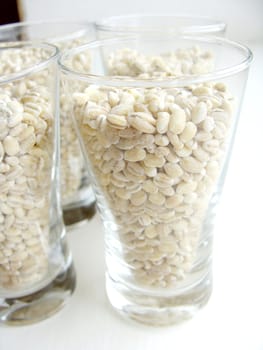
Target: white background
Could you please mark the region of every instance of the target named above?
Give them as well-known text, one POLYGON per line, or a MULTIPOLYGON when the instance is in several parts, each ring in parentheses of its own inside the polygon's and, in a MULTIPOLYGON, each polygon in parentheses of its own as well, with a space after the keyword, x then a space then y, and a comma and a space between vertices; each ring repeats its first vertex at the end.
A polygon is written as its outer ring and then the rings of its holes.
POLYGON ((263 38, 263 0, 159 0, 68 0, 20 0, 24 15, 24 19, 28 20, 51 19, 67 19, 76 20, 80 19, 91 20, 97 19, 114 15, 133 13, 168 13, 191 14, 214 17, 220 19, 228 24, 228 36, 232 39, 238 39, 246 42, 260 37, 263 38))
POLYGON ((104 290, 103 231, 99 216, 80 229, 68 235, 78 275, 77 289, 67 306, 52 318, 36 325, 19 328, 0 328, 0 350, 125 350, 263 350, 263 165, 263 114, 262 110, 263 54, 263 0, 217 0, 203 1, 185 0, 175 1, 163 0, 159 2, 136 0, 129 1, 111 0, 110 2, 78 0, 24 0, 26 19, 93 19, 105 16, 131 12, 173 12, 201 14, 219 18, 228 22, 229 35, 248 44, 253 51, 255 57, 250 72, 234 149, 220 206, 218 211, 214 245, 214 291, 208 305, 189 322, 175 327, 153 328, 130 323, 119 318, 109 307, 104 290))

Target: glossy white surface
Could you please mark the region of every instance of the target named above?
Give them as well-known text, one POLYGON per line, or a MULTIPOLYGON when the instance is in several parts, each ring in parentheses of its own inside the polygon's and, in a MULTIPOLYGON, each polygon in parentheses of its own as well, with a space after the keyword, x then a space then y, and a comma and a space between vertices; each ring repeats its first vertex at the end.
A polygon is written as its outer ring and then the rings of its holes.
POLYGON ((248 46, 253 50, 255 58, 251 68, 235 144, 226 182, 217 217, 214 245, 214 291, 209 304, 190 321, 181 325, 164 328, 151 328, 122 320, 109 306, 105 295, 104 284, 103 229, 98 215, 86 225, 69 234, 69 239, 73 254, 78 276, 77 289, 69 303, 61 312, 51 318, 36 325, 19 328, 0 328, 0 350, 7 350, 72 350, 190 350, 194 349, 211 350, 263 350, 263 344, 263 213, 263 150, 263 97, 262 92, 263 70, 263 43, 252 43, 248 46))

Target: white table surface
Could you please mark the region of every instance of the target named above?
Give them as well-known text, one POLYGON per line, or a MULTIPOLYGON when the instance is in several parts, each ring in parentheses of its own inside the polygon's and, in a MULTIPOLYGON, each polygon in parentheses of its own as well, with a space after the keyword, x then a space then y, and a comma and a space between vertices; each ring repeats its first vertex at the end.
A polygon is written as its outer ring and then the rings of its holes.
POLYGON ((106 299, 104 285, 103 230, 98 214, 87 224, 69 234, 69 241, 73 254, 78 278, 76 291, 65 308, 48 320, 31 326, 6 328, 0 328, 0 350, 117 350, 187 350, 191 349, 214 350, 263 350, 263 86, 263 43, 250 43, 255 58, 251 68, 234 149, 221 202, 218 210, 214 244, 214 290, 208 305, 191 320, 179 326, 156 328, 149 327, 122 320, 111 308, 106 299))

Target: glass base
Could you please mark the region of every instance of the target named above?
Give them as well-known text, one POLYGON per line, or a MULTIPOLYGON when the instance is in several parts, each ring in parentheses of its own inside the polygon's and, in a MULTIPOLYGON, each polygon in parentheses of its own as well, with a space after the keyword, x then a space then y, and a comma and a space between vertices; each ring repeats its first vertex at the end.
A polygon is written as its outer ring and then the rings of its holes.
POLYGON ((64 207, 63 210, 63 216, 64 224, 68 227, 70 228, 76 225, 84 223, 87 220, 91 220, 94 216, 96 213, 96 206, 95 202, 93 202, 86 205, 86 204, 82 206, 76 207, 64 207))
POLYGON ((72 263, 67 269, 60 274, 50 283, 42 289, 32 294, 21 297, 0 299, 0 326, 15 326, 31 324, 45 319, 51 316, 63 307, 75 289, 76 281, 75 269, 72 263))
POLYGON ((195 313, 207 303, 210 297, 212 290, 212 282, 211 273, 208 273, 203 279, 191 286, 182 290, 174 290, 174 294, 163 295, 153 294, 146 290, 133 289, 113 280, 108 274, 106 277, 106 285, 107 293, 110 303, 119 314, 124 317, 138 322, 153 326, 163 326, 181 323, 193 317, 195 313))
POLYGON ((96 201, 94 193, 91 186, 86 178, 84 176, 82 187, 71 197, 64 201, 62 206, 63 212, 63 219, 65 226, 69 229, 73 228, 84 223, 89 220, 95 215, 96 211, 96 201))

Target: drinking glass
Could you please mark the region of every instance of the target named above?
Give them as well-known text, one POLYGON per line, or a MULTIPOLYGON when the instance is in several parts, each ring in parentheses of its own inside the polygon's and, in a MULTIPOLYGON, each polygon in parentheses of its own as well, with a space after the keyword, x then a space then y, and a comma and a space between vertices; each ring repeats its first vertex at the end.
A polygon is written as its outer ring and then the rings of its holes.
MULTIPOLYGON (((84 222, 95 214, 95 199, 85 167, 78 140, 74 127, 68 115, 68 104, 67 99, 60 88, 60 110, 61 158, 60 162, 61 166, 61 192, 64 221, 67 226, 73 228, 76 224, 84 222)), ((95 39, 95 33, 93 24, 84 22, 62 21, 37 21, 33 22, 21 22, 0 26, 0 41, 5 42, 17 42, 21 41, 42 42, 48 42, 58 47, 61 52, 88 42, 95 39)), ((84 66, 86 71, 89 69, 90 61, 89 52, 84 53, 86 54, 76 57, 74 64, 77 66, 84 66)))
POLYGON ((63 84, 72 107, 72 113, 89 168, 92 183, 96 194, 98 207, 105 229, 106 285, 108 298, 112 306, 124 316, 147 324, 162 325, 180 322, 194 315, 196 311, 208 302, 212 288, 213 225, 217 206, 225 179, 252 54, 249 49, 239 44, 222 38, 209 36, 201 37, 159 33, 128 38, 120 37, 114 39, 100 40, 64 53, 59 61, 63 84), (73 63, 76 56, 87 51, 91 54, 91 72, 75 69, 73 63))
POLYGON ((55 46, 47 44, 31 44, 22 42, 18 44, 0 44, 0 224, 0 325, 18 325, 29 324, 47 318, 61 308, 69 298, 75 287, 75 274, 71 254, 68 248, 65 236, 60 199, 59 170, 59 145, 58 84, 57 63, 58 51, 55 46))

